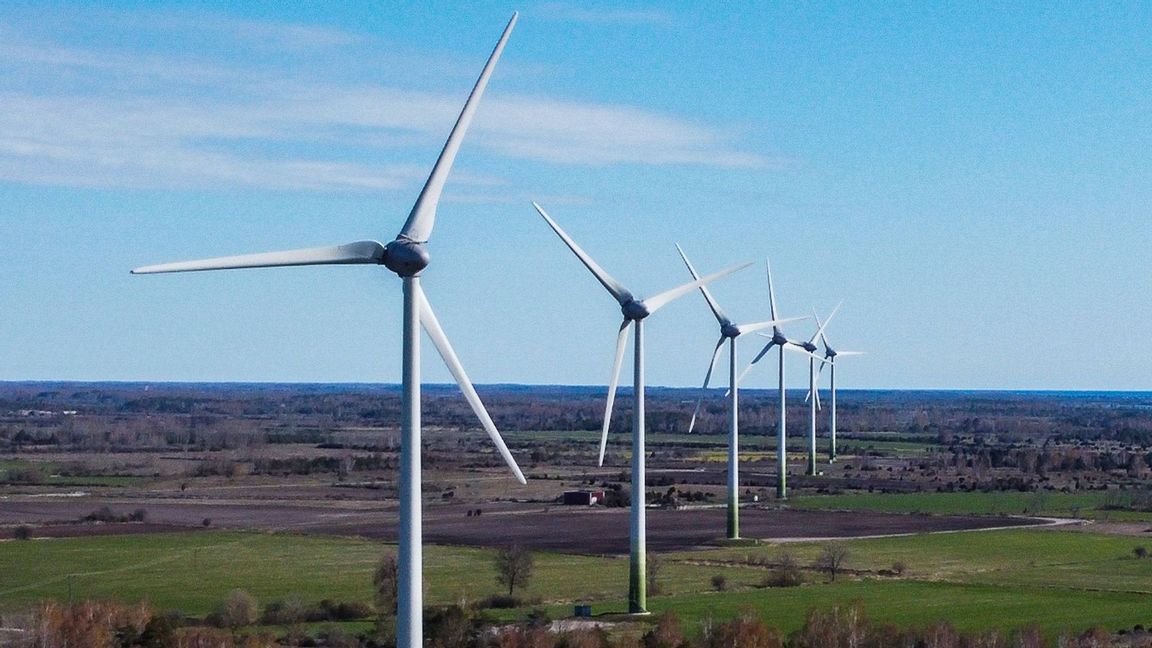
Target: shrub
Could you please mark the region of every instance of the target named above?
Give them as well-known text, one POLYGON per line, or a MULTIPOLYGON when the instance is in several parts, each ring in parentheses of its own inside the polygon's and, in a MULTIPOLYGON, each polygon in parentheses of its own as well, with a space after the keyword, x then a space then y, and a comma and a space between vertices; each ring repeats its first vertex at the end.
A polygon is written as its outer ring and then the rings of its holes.
POLYGON ((475 607, 479 609, 510 609, 520 607, 522 602, 519 597, 500 594, 495 594, 482 599, 475 604, 475 607))
POLYGON ((659 616, 655 626, 643 635, 642 644, 644 648, 678 648, 685 642, 678 617, 672 611, 666 611, 659 616))
POLYGON ((767 587, 792 587, 801 585, 803 582, 803 576, 794 558, 789 554, 785 553, 780 556, 778 566, 767 574, 762 582, 762 586, 767 587))
POLYGON ((30 526, 25 525, 21 525, 16 527, 14 531, 14 538, 18 540, 29 540, 32 535, 32 530, 30 526))
POLYGON ((722 574, 717 574, 711 577, 711 584, 713 588, 717 591, 727 591, 727 578, 722 574))
POLYGON ((232 591, 224 601, 220 603, 210 617, 210 621, 216 626, 236 629, 253 624, 257 619, 258 606, 255 597, 240 588, 232 591))
POLYGON ((1133 550, 1134 556, 1138 559, 1145 559, 1148 555, 1148 550, 1143 546, 1136 546, 1133 550))
POLYGON ((896 561, 891 565, 891 570, 895 575, 899 576, 903 576, 907 570, 907 566, 904 562, 900 561, 896 561))

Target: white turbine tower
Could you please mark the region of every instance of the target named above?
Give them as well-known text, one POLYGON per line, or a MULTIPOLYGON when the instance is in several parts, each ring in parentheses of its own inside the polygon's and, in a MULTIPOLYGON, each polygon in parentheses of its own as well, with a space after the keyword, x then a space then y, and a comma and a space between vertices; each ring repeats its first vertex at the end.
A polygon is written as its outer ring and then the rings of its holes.
MULTIPOLYGON (((816 377, 817 382, 825 364, 830 365, 830 421, 829 432, 830 436, 829 463, 833 463, 837 457, 836 437, 837 411, 835 377, 836 357, 863 355, 865 352, 855 351, 836 351, 830 346, 824 333, 824 325, 820 325, 820 339, 824 347, 824 358, 816 377)), ((818 393, 813 386, 813 393, 818 399, 818 393)))
POLYGON ((355 264, 383 265, 401 277, 403 286, 402 438, 401 443, 399 564, 397 645, 406 648, 423 647, 422 628, 423 589, 422 580, 421 440, 419 327, 423 327, 504 460, 522 485, 525 479, 490 418, 441 327, 420 285, 419 276, 430 260, 425 246, 433 229, 438 201, 460 145, 491 75, 517 20, 514 12, 469 96, 430 175, 398 236, 387 245, 371 240, 337 246, 235 256, 141 267, 132 271, 136 274, 308 265, 355 264))
POLYGON ((812 476, 817 474, 816 424, 817 410, 820 406, 818 392, 816 388, 818 374, 816 364, 819 360, 821 370, 824 363, 823 359, 815 355, 818 348, 815 343, 823 334, 824 327, 829 323, 841 306, 839 303, 822 325, 819 322, 819 318, 813 310, 813 316, 818 324, 818 331, 807 341, 801 343, 803 349, 810 354, 809 361, 809 390, 805 399, 809 404, 809 439, 807 475, 812 476))
POLYGON ((633 419, 632 474, 630 569, 628 604, 630 614, 647 614, 646 601, 645 436, 643 320, 672 301, 706 284, 750 265, 746 264, 724 270, 645 299, 636 299, 633 294, 606 272, 563 231, 541 206, 534 202, 533 206, 561 239, 618 302, 624 318, 619 330, 601 437, 598 464, 603 465, 607 436, 622 360, 626 345, 628 329, 634 325, 634 393, 635 403, 633 419))
MULTIPOLYGON (((778 384, 779 416, 777 429, 778 433, 778 472, 777 495, 778 499, 787 499, 787 452, 785 374, 785 364, 784 353, 785 349, 812 356, 802 348, 803 343, 789 339, 783 334, 778 326, 773 326, 772 336, 761 332, 759 335, 770 338, 769 342, 755 357, 737 380, 741 381, 748 371, 775 346, 779 347, 778 384)), ((766 261, 771 316, 775 321, 778 317, 770 265, 770 261, 766 261)))
MULTIPOLYGON (((728 488, 727 523, 727 536, 730 540, 739 538, 739 454, 738 437, 739 431, 738 414, 737 349, 737 339, 742 335, 758 331, 784 323, 806 318, 794 318, 782 320, 772 320, 750 324, 734 324, 720 307, 706 286, 701 286, 700 290, 720 326, 720 336, 715 345, 702 387, 703 393, 707 391, 718 356, 725 342, 729 343, 729 391, 728 488)), ((698 280, 700 277, 682 249, 678 244, 677 249, 693 278, 698 280)), ((689 434, 693 431, 704 395, 702 393, 696 404, 689 426, 689 434)))

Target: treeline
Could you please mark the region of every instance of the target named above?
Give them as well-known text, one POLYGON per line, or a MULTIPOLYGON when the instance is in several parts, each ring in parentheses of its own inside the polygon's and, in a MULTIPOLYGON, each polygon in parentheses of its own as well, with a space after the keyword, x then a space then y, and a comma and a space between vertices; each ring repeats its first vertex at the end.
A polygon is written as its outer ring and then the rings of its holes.
MULTIPOLYGON (((395 385, 286 385, 76 384, 0 383, 0 448, 20 448, 44 445, 108 451, 179 447, 217 450, 266 443, 328 443, 338 431, 350 429, 396 430, 400 423, 400 392, 395 385)), ((989 438, 1000 446, 1037 439, 1055 439, 1061 446, 1096 439, 1152 448, 1152 396, 1124 394, 1069 394, 997 392, 841 391, 838 395, 840 433, 847 437, 930 441, 946 446, 989 438)), ((600 425, 605 394, 604 387, 538 387, 487 385, 478 389, 499 428, 511 431, 564 430, 597 430, 600 425)), ((700 390, 655 388, 649 391, 647 421, 651 432, 684 433, 700 390)), ((475 417, 455 386, 429 385, 424 388, 424 421, 427 426, 448 429, 477 429, 475 417)), ((777 419, 775 392, 749 389, 742 392, 742 430, 749 435, 772 433, 777 419)), ((723 434, 727 424, 721 389, 707 396, 696 429, 703 434, 723 434)), ((624 388, 613 420, 616 428, 626 433, 631 424, 630 399, 624 388)), ((803 391, 792 393, 790 416, 804 416, 803 391)))
MULTIPOLYGON (((637 632, 633 623, 554 624, 537 611, 524 624, 496 625, 488 618, 456 605, 425 610, 425 641, 430 648, 1057 648, 1136 648, 1152 646, 1152 636, 1140 626, 1115 633, 1097 627, 1079 634, 1050 637, 1033 625, 1011 631, 992 630, 961 632, 945 621, 907 629, 871 620, 860 603, 810 611, 801 628, 786 636, 749 611, 728 620, 709 620, 689 631, 673 612, 662 613, 649 628, 637 632)), ((5 618, 6 630, 16 632, 8 645, 33 648, 268 648, 283 646, 307 646, 337 648, 393 648, 396 642, 378 628, 355 636, 334 625, 322 627, 311 635, 299 625, 280 631, 243 632, 238 625, 219 627, 186 624, 178 615, 159 613, 147 604, 127 605, 98 601, 86 601, 71 605, 43 603, 26 619, 5 618)), ((231 599, 220 613, 226 623, 235 623, 228 615, 237 615, 250 622, 255 620, 251 602, 231 599)))

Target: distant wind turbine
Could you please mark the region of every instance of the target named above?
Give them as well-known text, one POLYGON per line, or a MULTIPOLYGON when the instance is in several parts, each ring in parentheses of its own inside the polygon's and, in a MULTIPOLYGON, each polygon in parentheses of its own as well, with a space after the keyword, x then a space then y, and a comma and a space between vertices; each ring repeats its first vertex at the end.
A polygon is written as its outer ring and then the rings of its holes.
MULTIPOLYGON (((752 367, 774 347, 779 347, 778 382, 779 417, 777 429, 778 433, 778 472, 777 495, 779 499, 787 499, 787 453, 785 371, 785 361, 784 350, 789 350, 811 356, 812 354, 802 349, 803 343, 789 339, 783 334, 778 326, 773 326, 772 336, 762 333, 757 334, 771 339, 768 343, 755 357, 737 380, 738 384, 752 367)), ((770 309, 773 320, 778 319, 777 309, 771 272, 770 261, 766 261, 770 309)))
POLYGON ((458 150, 494 68, 517 21, 517 13, 513 14, 469 96, 427 181, 398 236, 387 245, 371 240, 337 246, 235 256, 141 267, 131 271, 136 274, 309 265, 347 264, 382 265, 400 276, 403 286, 402 438, 401 443, 399 564, 397 645, 406 648, 423 646, 422 629, 423 593, 422 574, 421 450, 419 327, 423 327, 503 458, 521 484, 526 481, 488 414, 444 333, 420 285, 419 275, 429 263, 429 255, 425 247, 433 228, 438 202, 458 150))
POLYGON ((598 462, 602 467, 613 405, 629 328, 634 326, 634 394, 635 402, 633 420, 630 571, 628 604, 630 614, 646 614, 646 527, 645 504, 645 394, 643 328, 643 320, 667 304, 706 284, 750 265, 746 264, 724 270, 645 299, 636 299, 633 294, 601 268, 536 202, 533 206, 560 238, 617 301, 623 314, 623 321, 619 329, 611 380, 609 387, 601 438, 598 462))
POLYGON ((809 442, 807 475, 812 476, 817 474, 816 422, 817 410, 820 406, 819 399, 819 394, 816 388, 818 375, 816 365, 819 361, 821 370, 825 361, 814 354, 818 349, 815 343, 823 334, 823 330, 835 315, 841 305, 839 303, 823 324, 819 324, 819 318, 813 310, 813 316, 818 323, 818 331, 807 341, 802 343, 802 347, 810 354, 809 361, 809 391, 805 400, 809 403, 809 442))
MULTIPOLYGON (((856 351, 836 351, 829 345, 824 331, 824 325, 820 325, 820 336, 824 349, 824 358, 816 377, 817 382, 825 364, 830 365, 830 421, 829 432, 830 436, 829 463, 835 462, 837 455, 837 412, 835 379, 836 357, 864 355, 864 352, 856 351)), ((818 399, 818 392, 813 389, 813 393, 818 399)))
MULTIPOLYGON (((699 289, 720 326, 720 336, 715 345, 702 387, 703 392, 707 391, 718 356, 725 342, 729 343, 729 415, 727 537, 731 539, 739 539, 739 445, 737 359, 737 340, 740 336, 784 323, 806 318, 794 318, 782 320, 772 320, 750 324, 734 324, 720 307, 707 287, 702 285, 699 289)), ((699 280, 699 275, 681 247, 677 244, 677 249, 693 278, 699 280)), ((702 392, 693 412, 688 431, 692 433, 704 396, 702 392)))

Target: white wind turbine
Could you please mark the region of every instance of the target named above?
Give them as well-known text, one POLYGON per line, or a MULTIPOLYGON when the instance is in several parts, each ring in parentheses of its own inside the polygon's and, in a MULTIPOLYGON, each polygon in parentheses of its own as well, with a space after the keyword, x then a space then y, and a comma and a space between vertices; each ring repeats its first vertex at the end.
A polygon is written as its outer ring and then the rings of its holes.
POLYGON ((611 380, 609 387, 599 452, 599 465, 603 465, 607 436, 622 360, 626 345, 628 329, 634 325, 634 399, 631 480, 632 491, 629 596, 629 613, 647 614, 646 600, 645 438, 645 418, 643 320, 667 304, 706 284, 750 265, 746 264, 724 270, 645 299, 636 299, 633 294, 606 272, 564 232, 539 204, 533 202, 533 206, 555 232, 620 305, 624 320, 619 329, 611 380))
POLYGON ((807 475, 812 476, 817 474, 816 461, 816 426, 817 410, 820 406, 819 395, 816 387, 818 375, 816 364, 819 360, 821 370, 824 364, 824 360, 815 354, 818 348, 815 343, 823 334, 824 327, 829 323, 839 309, 840 304, 838 304, 822 325, 814 310, 813 315, 818 324, 818 331, 807 341, 801 343, 802 348, 810 354, 809 361, 809 390, 805 399, 809 404, 809 441, 807 475))
MULTIPOLYGON (((835 377, 836 358, 844 356, 852 356, 863 355, 865 352, 855 351, 836 351, 830 346, 824 333, 824 325, 820 325, 820 335, 824 350, 824 358, 816 377, 817 382, 825 364, 830 365, 830 421, 829 432, 830 436, 829 463, 833 462, 837 459, 836 437, 837 411, 835 377)), ((813 384, 812 392, 818 400, 818 392, 813 384)))
POLYGON ((387 245, 371 240, 337 246, 235 256, 141 267, 131 271, 136 274, 308 265, 353 264, 383 265, 401 277, 403 288, 402 434, 401 443, 399 565, 397 645, 406 648, 422 647, 422 612, 423 604, 422 559, 420 374, 419 327, 423 327, 501 455, 521 484, 527 482, 490 418, 441 327, 420 285, 419 276, 430 260, 425 247, 433 228, 438 202, 455 157, 490 77, 517 20, 514 12, 464 106, 430 175, 398 236, 387 245))
MULTIPOLYGON (((734 324, 720 307, 706 286, 701 286, 700 290, 720 326, 720 336, 715 345, 702 388, 705 393, 708 388, 712 373, 721 349, 726 341, 729 345, 729 391, 728 488, 727 521, 727 538, 739 539, 739 454, 738 437, 739 431, 738 414, 737 349, 737 339, 742 335, 804 318, 793 318, 781 320, 772 320, 750 324, 734 324)), ((698 281, 700 277, 682 249, 678 244, 677 248, 692 277, 698 281)), ((689 426, 689 434, 693 431, 704 395, 703 392, 696 404, 689 426)))
MULTIPOLYGON (((779 347, 778 384, 779 415, 778 424, 778 472, 777 495, 779 499, 787 499, 787 472, 785 368, 784 350, 789 350, 812 356, 809 352, 803 349, 803 343, 789 339, 783 334, 778 326, 773 326, 772 334, 759 333, 759 335, 770 338, 769 342, 755 357, 737 380, 738 384, 751 368, 775 346, 779 347)), ((778 317, 770 266, 770 261, 766 261, 771 316, 775 321, 778 317)))

